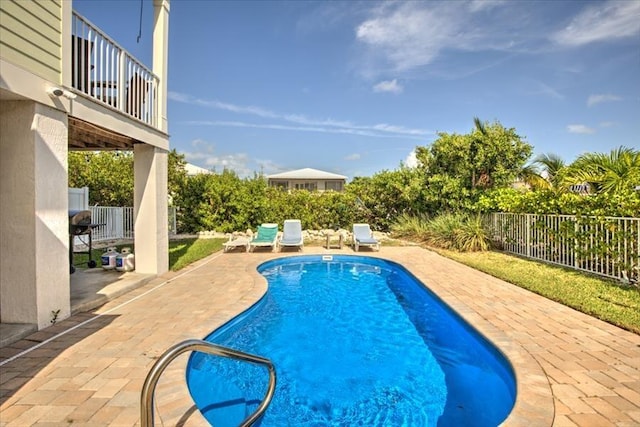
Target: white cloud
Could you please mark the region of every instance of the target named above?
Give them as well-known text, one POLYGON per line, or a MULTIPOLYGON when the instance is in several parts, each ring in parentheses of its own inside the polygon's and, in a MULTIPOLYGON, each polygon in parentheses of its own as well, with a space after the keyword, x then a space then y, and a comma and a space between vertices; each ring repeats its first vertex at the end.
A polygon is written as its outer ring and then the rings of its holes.
POLYGON ((599 104, 599 103, 615 101, 620 101, 622 98, 618 96, 610 94, 600 94, 596 95, 590 95, 587 100, 587 105, 590 107, 599 104))
POLYGON ((422 139, 427 135, 433 134, 435 132, 417 128, 407 128, 402 126, 383 123, 371 125, 359 125, 351 122, 331 119, 319 119, 309 118, 301 114, 281 113, 276 112, 256 106, 242 106, 214 100, 207 100, 199 99, 187 94, 171 92, 169 96, 173 101, 222 110, 240 114, 278 120, 302 126, 294 126, 286 124, 274 124, 250 123, 239 121, 191 121, 187 123, 193 124, 221 126, 250 127, 283 130, 320 132, 350 134, 378 137, 402 137, 416 139, 422 139))
POLYGON ((604 121, 599 123, 599 126, 603 128, 613 127, 617 125, 617 123, 613 121, 604 121))
POLYGON ((441 16, 437 8, 426 8, 419 2, 402 3, 394 10, 389 11, 390 6, 377 9, 373 17, 361 23, 356 30, 356 38, 375 50, 377 54, 381 54, 391 65, 394 70, 403 71, 427 64, 433 61, 443 48, 451 44, 459 25, 460 19, 450 20, 448 16, 441 16))
POLYGON ((192 163, 197 166, 220 173, 225 169, 233 171, 242 177, 248 176, 253 172, 249 165, 250 160, 247 154, 243 153, 224 154, 224 155, 217 154, 213 143, 200 139, 196 139, 191 142, 192 150, 183 153, 187 162, 192 163))
POLYGON ((528 85, 526 86, 534 89, 530 92, 536 95, 540 94, 554 99, 561 100, 565 98, 565 96, 554 88, 543 82, 539 81, 533 81, 534 84, 528 85))
POLYGON ((592 4, 587 7, 571 21, 569 25, 552 35, 551 39, 560 45, 571 46, 578 46, 594 42, 612 40, 640 35, 640 1, 610 1, 592 4))
POLYGON ((236 121, 206 121, 186 121, 181 123, 192 125, 226 127, 234 127, 278 130, 285 131, 310 132, 344 134, 356 135, 380 138, 397 138, 401 136, 405 138, 424 140, 424 138, 415 134, 405 133, 401 134, 397 133, 395 134, 387 132, 378 132, 372 128, 345 128, 333 127, 311 126, 296 126, 277 124, 261 124, 236 121))
POLYGON ((357 153, 353 153, 345 157, 345 160, 351 161, 358 160, 361 158, 361 154, 357 153))
POLYGON ((373 92, 388 92, 397 94, 402 93, 404 89, 402 85, 398 84, 397 79, 382 81, 376 84, 373 88, 373 92))
POLYGON ((418 166, 419 162, 416 156, 416 151, 412 150, 407 156, 404 161, 404 165, 410 168, 414 168, 418 166))
MULTIPOLYGON (((451 1, 449 2, 385 2, 369 11, 369 16, 354 28, 356 40, 368 48, 367 54, 363 60, 363 67, 396 72, 404 72, 433 63, 445 51, 458 50, 476 52, 487 50, 515 50, 520 44, 522 22, 517 19, 518 13, 512 16, 509 9, 513 6, 513 2, 465 2, 451 1), (488 9, 492 15, 487 19, 488 9)), ((364 74, 377 74, 365 69, 364 74)))
POLYGON ((567 126, 567 130, 571 133, 582 134, 592 134, 596 132, 596 130, 585 125, 579 124, 571 124, 567 126))
POLYGON ((471 0, 469 8, 472 12, 476 12, 481 11, 492 9, 506 2, 506 0, 471 0))
POLYGON ((287 170, 287 169, 278 164, 271 160, 257 159, 256 158, 255 162, 259 167, 261 172, 266 175, 282 172, 287 170))

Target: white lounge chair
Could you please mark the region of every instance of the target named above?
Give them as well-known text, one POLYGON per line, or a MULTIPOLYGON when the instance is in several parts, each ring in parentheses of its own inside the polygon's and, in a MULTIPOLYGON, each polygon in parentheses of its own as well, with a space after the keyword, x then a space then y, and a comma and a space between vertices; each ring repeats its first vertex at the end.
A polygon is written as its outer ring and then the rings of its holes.
POLYGON ((281 237, 278 242, 278 245, 280 248, 285 247, 296 247, 302 250, 304 242, 303 241, 301 222, 302 221, 295 219, 284 220, 283 228, 283 232, 281 237))
POLYGON ((244 247, 247 253, 249 249, 250 237, 243 236, 238 234, 234 232, 234 233, 229 235, 229 240, 223 244, 223 252, 227 252, 234 249, 238 247, 244 247))
POLYGON ((274 253, 277 247, 278 229, 278 225, 271 223, 264 223, 258 227, 257 234, 250 240, 249 245, 249 251, 251 252, 257 247, 272 247, 274 253))
POLYGON ((369 224, 353 224, 353 236, 354 248, 356 252, 359 251, 359 246, 365 246, 370 247, 378 251, 380 247, 379 241, 374 238, 371 230, 369 224))

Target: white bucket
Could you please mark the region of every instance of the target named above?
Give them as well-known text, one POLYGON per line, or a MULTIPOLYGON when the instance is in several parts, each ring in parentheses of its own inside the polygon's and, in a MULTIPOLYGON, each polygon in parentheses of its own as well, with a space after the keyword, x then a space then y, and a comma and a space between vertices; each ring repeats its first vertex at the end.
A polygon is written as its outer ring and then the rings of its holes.
POLYGON ((130 252, 130 248, 123 248, 121 253, 116 258, 116 270, 125 272, 134 270, 135 266, 134 254, 130 252))
POLYGON ((105 253, 101 255, 101 260, 102 268, 106 270, 112 270, 116 268, 116 258, 119 254, 115 247, 109 247, 105 253))

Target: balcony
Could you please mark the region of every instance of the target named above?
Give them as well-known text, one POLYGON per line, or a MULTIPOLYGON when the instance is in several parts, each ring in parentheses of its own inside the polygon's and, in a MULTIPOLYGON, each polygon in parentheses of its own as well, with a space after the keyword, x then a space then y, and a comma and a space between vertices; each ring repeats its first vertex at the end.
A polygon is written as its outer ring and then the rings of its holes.
POLYGON ((76 93, 89 98, 107 107, 154 128, 159 130, 159 113, 158 96, 159 78, 150 70, 85 18, 74 11, 72 17, 72 73, 71 84, 76 93))

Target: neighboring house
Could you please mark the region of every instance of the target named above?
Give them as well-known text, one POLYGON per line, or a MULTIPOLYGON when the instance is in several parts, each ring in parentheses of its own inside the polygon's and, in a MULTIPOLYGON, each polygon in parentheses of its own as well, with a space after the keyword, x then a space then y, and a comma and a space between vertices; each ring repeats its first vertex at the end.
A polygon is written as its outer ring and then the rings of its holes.
MULTIPOLYGON (((134 154, 134 199, 136 271, 147 274, 161 274, 168 270, 167 191, 167 167, 169 144, 166 116, 169 0, 154 0, 153 67, 149 69, 129 54, 107 35, 72 10, 72 1, 61 0, 18 1, 0 0, 0 218, 0 319, 2 323, 29 324, 41 329, 51 324, 52 312, 58 312, 57 320, 70 316, 70 272, 68 254, 69 243, 68 152, 78 150, 131 150, 134 154)), ((118 8, 120 2, 108 2, 103 7, 118 8)))
POLYGON ((346 176, 336 174, 309 168, 305 168, 297 170, 281 173, 269 175, 267 177, 269 186, 277 187, 288 190, 292 190, 303 189, 311 191, 343 191, 346 181, 346 176))
POLYGON ((189 163, 185 163, 185 171, 188 176, 194 176, 200 174, 210 174, 213 172, 209 170, 189 163))
POLYGON ((573 192, 574 193, 585 195, 591 194, 591 186, 587 183, 579 183, 581 184, 576 184, 569 186, 569 191, 573 192))

